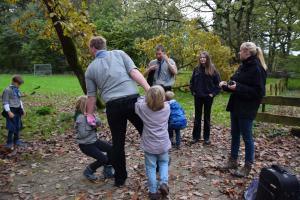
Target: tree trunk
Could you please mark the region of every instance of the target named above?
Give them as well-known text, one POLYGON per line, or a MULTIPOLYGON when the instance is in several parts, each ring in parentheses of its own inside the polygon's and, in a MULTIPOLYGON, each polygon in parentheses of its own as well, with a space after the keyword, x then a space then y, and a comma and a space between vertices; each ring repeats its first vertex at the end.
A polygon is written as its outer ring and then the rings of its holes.
MULTIPOLYGON (((82 67, 79 63, 76 47, 74 42, 71 37, 64 35, 63 28, 60 22, 61 18, 60 20, 55 14, 53 17, 51 17, 52 22, 62 46, 63 52, 71 69, 72 69, 79 81, 81 87, 85 95, 86 93, 86 88, 84 72, 82 67)), ((52 6, 55 5, 55 2, 51 0, 43 0, 44 3, 47 9, 49 14, 51 13, 55 13, 55 11, 52 6)))
POLYGON ((249 3, 248 7, 246 11, 246 15, 245 20, 246 20, 245 25, 245 31, 246 35, 245 40, 251 41, 252 40, 250 30, 250 23, 252 19, 252 15, 254 7, 254 0, 250 0, 249 3))
MULTIPOLYGON (((83 92, 85 95, 87 92, 86 87, 84 70, 83 69, 79 62, 78 56, 75 44, 72 38, 64 34, 62 25, 60 23, 61 18, 60 20, 55 14, 53 17, 51 17, 52 22, 62 46, 63 52, 71 69, 72 69, 76 76, 79 82, 83 92)), ((52 13, 56 13, 52 6, 53 5, 54 7, 55 3, 55 2, 51 0, 43 0, 44 3, 47 9, 49 16, 51 12, 52 13)), ((104 108, 105 106, 100 99, 101 98, 97 98, 97 100, 96 104, 98 108, 104 108)))

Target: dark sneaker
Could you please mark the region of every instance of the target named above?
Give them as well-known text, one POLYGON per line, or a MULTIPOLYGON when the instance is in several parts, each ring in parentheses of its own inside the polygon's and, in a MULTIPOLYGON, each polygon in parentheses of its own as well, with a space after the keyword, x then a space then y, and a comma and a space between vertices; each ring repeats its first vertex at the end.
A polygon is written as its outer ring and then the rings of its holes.
POLYGON ((6 148, 11 150, 13 148, 13 144, 6 144, 5 147, 6 148))
POLYGON ((149 191, 149 199, 152 200, 159 200, 161 196, 159 193, 150 193, 149 191))
POLYGON ((225 170, 236 169, 238 168, 238 161, 230 157, 224 165, 220 167, 220 170, 224 170, 225 172, 225 170))
POLYGON ((250 163, 245 163, 244 167, 241 168, 236 170, 233 174, 235 176, 240 178, 245 177, 247 177, 250 173, 252 168, 252 164, 250 163))
POLYGON ((26 147, 27 145, 27 144, 20 140, 19 140, 15 142, 15 145, 19 147, 26 147))
POLYGON ((197 139, 193 139, 191 142, 191 144, 195 144, 199 142, 199 140, 197 139))
POLYGON ((105 165, 103 170, 103 174, 105 179, 112 178, 114 177, 114 170, 112 166, 113 165, 105 165))
POLYGON ((123 187, 121 186, 125 185, 126 179, 115 179, 115 181, 114 186, 117 187, 123 187))
POLYGON ((88 166, 87 166, 83 173, 83 174, 88 180, 92 181, 96 181, 99 179, 94 175, 95 171, 94 171, 88 166))
POLYGON ((211 143, 211 141, 209 140, 205 140, 204 143, 206 145, 210 145, 211 143))
POLYGON ((168 196, 169 192, 169 188, 167 184, 164 183, 160 185, 159 190, 162 196, 164 197, 168 196))
POLYGON ((181 146, 182 145, 177 145, 174 147, 178 150, 180 150, 181 146))

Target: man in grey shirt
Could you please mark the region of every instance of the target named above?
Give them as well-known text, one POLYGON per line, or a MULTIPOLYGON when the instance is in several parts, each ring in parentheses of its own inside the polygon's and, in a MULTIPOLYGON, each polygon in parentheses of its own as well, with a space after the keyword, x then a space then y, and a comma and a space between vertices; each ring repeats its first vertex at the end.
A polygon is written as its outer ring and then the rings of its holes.
POLYGON ((175 76, 177 73, 177 68, 175 63, 174 60, 170 58, 166 55, 164 47, 161 45, 157 45, 155 49, 156 51, 156 59, 155 59, 150 62, 146 71, 143 75, 148 76, 148 83, 151 85, 162 85, 165 90, 166 91, 170 91, 175 82, 175 76))
POLYGON ((142 134, 143 124, 141 120, 135 112, 135 103, 139 96, 136 82, 143 87, 146 92, 150 87, 144 77, 139 71, 130 57, 124 52, 120 50, 106 51, 106 40, 102 37, 95 37, 90 40, 90 52, 95 58, 88 67, 85 75, 88 99, 87 104, 87 121, 92 124, 95 123, 92 113, 93 114, 95 107, 97 91, 106 104, 106 111, 108 123, 112 134, 113 149, 112 150, 112 164, 115 170, 115 186, 121 186, 124 184, 127 177, 125 154, 124 145, 125 147, 125 138, 128 120, 136 127, 140 134, 142 134))

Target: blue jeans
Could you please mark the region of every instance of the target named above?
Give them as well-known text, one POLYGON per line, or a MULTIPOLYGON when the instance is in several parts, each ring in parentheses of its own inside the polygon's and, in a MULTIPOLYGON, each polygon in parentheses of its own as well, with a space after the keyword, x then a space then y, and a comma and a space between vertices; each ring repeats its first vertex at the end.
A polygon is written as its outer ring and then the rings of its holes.
POLYGON ((231 157, 234 159, 238 159, 239 150, 240 144, 240 135, 242 135, 245 145, 245 162, 252 163, 254 162, 254 142, 252 132, 253 120, 249 119, 241 119, 233 113, 231 111, 231 134, 232 138, 231 143, 231 157))
POLYGON ((181 140, 180 129, 169 129, 169 137, 172 143, 173 139, 173 135, 175 130, 176 138, 176 144, 178 147, 181 143, 181 140))
POLYGON ((18 144, 20 142, 19 137, 19 132, 16 132, 8 131, 7 141, 7 145, 18 144))
POLYGON ((12 118, 7 117, 6 120, 6 127, 8 131, 7 141, 7 145, 19 144, 17 143, 21 142, 19 140, 20 131, 22 128, 21 114, 17 112, 16 112, 12 109, 13 114, 14 112, 14 117, 12 118))
POLYGON ((156 166, 157 160, 159 165, 160 180, 159 185, 164 184, 162 183, 168 184, 168 167, 169 157, 168 152, 167 152, 160 154, 153 154, 145 152, 144 157, 145 155, 145 160, 146 172, 148 180, 148 185, 150 194, 151 193, 156 193, 157 191, 157 187, 156 170, 156 166))

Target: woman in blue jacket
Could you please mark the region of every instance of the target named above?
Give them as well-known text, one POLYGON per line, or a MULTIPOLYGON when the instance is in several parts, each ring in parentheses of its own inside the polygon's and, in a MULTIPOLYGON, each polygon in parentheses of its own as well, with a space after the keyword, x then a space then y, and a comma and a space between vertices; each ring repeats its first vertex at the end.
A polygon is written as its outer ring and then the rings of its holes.
POLYGON ((237 169, 234 174, 239 177, 248 176, 254 162, 254 144, 252 132, 253 121, 255 117, 262 99, 265 94, 265 87, 267 74, 266 73, 267 67, 264 60, 263 54, 261 49, 251 42, 244 42, 240 48, 240 59, 242 63, 229 82, 224 81, 220 82, 220 86, 226 91, 231 92, 230 98, 227 107, 227 111, 229 111, 231 116, 231 153, 228 161, 222 169, 237 169), (238 164, 238 158, 240 143, 240 135, 242 135, 245 145, 245 164, 243 168, 237 170, 238 164))
POLYGON ((210 127, 211 109, 213 102, 214 97, 221 91, 219 86, 220 80, 220 76, 212 62, 208 52, 205 51, 200 53, 198 66, 194 69, 192 77, 190 83, 190 89, 194 97, 195 115, 194 123, 193 136, 192 144, 197 143, 201 138, 201 122, 202 110, 204 107, 204 133, 203 135, 205 144, 210 144, 210 127))

